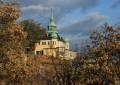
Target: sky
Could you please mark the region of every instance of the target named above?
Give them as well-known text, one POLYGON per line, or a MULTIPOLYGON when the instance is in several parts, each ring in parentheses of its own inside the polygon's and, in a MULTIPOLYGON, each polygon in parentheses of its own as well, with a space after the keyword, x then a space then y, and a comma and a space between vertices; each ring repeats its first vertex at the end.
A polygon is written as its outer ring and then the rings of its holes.
POLYGON ((22 14, 22 18, 21 16, 20 20, 31 19, 33 19, 44 26, 47 27, 49 18, 51 14, 51 8, 53 9, 54 15, 57 25, 59 32, 61 35, 67 37, 71 42, 76 41, 72 44, 82 43, 82 41, 87 40, 92 31, 99 28, 102 24, 106 23, 106 22, 114 26, 120 24, 120 0, 19 0, 21 8, 22 14))

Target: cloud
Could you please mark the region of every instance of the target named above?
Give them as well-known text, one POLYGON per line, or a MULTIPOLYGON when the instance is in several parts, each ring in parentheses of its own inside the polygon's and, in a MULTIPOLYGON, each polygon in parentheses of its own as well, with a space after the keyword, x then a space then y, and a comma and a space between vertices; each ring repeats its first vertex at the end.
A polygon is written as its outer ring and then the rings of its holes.
POLYGON ((108 18, 107 16, 101 15, 97 12, 93 13, 91 13, 85 16, 87 17, 85 20, 81 21, 79 21, 68 26, 61 29, 60 28, 60 32, 65 34, 68 35, 78 35, 80 32, 83 36, 86 35, 87 35, 91 32, 89 31, 93 31, 97 26, 101 24, 101 22, 102 22, 108 18))
POLYGON ((80 47, 84 42, 88 43, 90 34, 102 24, 103 24, 103 22, 109 17, 99 14, 101 13, 96 12, 94 13, 90 13, 86 15, 86 19, 82 21, 79 21, 70 25, 59 30, 61 34, 68 36, 68 37, 70 40, 70 44, 72 49, 76 49, 75 45, 76 47, 76 44, 79 49, 80 47))
POLYGON ((29 15, 33 15, 35 14, 39 16, 41 16, 48 17, 50 14, 50 9, 53 8, 55 17, 58 19, 64 15, 71 12, 72 11, 77 10, 75 9, 80 9, 84 10, 82 9, 86 10, 93 7, 97 5, 100 0, 29 0, 29 2, 26 0, 21 0, 22 8, 21 8, 23 12, 29 14, 29 15))
POLYGON ((49 8, 47 7, 45 7, 41 5, 29 5, 31 6, 24 7, 23 6, 22 11, 26 11, 27 9, 27 11, 36 10, 42 10, 40 11, 45 10, 49 10, 49 8))
POLYGON ((120 0, 116 0, 114 4, 113 2, 113 6, 112 4, 111 8, 114 8, 120 5, 120 0))

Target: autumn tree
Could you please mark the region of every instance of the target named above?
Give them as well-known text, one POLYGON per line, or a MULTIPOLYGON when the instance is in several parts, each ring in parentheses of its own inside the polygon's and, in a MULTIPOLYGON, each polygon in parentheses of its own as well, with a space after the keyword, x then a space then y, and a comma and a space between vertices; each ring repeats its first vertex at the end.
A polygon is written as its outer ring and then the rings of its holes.
POLYGON ((19 84, 22 85, 26 80, 27 79, 30 77, 30 73, 29 69, 30 70, 28 66, 26 66, 27 57, 25 53, 24 54, 24 49, 23 45, 26 38, 26 34, 27 35, 23 30, 22 26, 16 23, 16 21, 20 16, 20 12, 19 8, 16 7, 10 4, 6 4, 0 7, 0 79, 3 80, 4 83, 8 85, 15 85, 19 84))
POLYGON ((93 32, 90 38, 91 38, 92 43, 91 44, 87 46, 87 49, 84 55, 84 61, 82 65, 83 65, 81 69, 80 71, 79 69, 81 79, 81 83, 82 82, 88 85, 105 85, 112 84, 114 85, 116 76, 119 77, 120 67, 118 63, 119 63, 119 54, 120 56, 119 52, 120 44, 119 40, 120 38, 119 36, 120 34, 118 30, 111 28, 113 27, 107 24, 105 24, 105 25, 101 27, 98 31, 93 32))
POLYGON ((37 60, 38 62, 39 60, 39 66, 37 63, 39 70, 38 68, 39 73, 37 75, 39 76, 36 76, 39 81, 41 80, 45 82, 46 83, 42 85, 72 85, 73 76, 72 71, 72 66, 70 62, 70 61, 63 59, 62 59, 58 57, 54 57, 50 56, 49 57, 43 56, 45 57, 41 57, 38 61, 38 57, 37 60))

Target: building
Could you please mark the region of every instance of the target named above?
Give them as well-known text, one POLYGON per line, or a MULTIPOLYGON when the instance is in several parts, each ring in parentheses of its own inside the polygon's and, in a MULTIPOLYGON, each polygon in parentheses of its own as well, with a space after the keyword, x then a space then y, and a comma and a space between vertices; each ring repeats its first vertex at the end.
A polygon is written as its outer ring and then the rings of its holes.
POLYGON ((44 38, 39 41, 40 42, 35 43, 35 52, 34 50, 36 56, 37 55, 43 55, 50 56, 59 57, 67 59, 74 59, 76 55, 76 52, 73 52, 69 50, 69 43, 67 39, 60 36, 57 30, 57 26, 55 22, 55 20, 53 16, 53 14, 50 18, 48 28, 47 35, 48 36, 44 38))

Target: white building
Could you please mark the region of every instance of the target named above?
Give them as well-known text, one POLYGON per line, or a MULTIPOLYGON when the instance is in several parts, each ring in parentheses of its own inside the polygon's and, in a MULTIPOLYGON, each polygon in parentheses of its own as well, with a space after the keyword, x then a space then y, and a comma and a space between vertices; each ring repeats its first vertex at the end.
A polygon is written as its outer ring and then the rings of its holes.
POLYGON ((47 37, 44 38, 39 41, 40 42, 35 43, 35 52, 34 50, 36 56, 37 55, 43 55, 50 56, 59 57, 67 59, 74 59, 76 56, 76 52, 69 51, 69 44, 68 40, 60 36, 57 30, 57 26, 56 24, 53 16, 51 16, 49 22, 47 34, 47 37))

